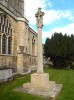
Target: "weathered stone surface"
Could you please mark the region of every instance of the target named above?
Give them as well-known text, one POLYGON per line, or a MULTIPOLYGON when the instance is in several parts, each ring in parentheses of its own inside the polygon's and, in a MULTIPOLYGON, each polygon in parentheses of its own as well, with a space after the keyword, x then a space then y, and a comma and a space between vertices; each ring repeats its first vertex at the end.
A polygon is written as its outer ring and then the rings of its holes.
MULTIPOLYGON (((28 22, 29 21, 25 18, 21 18, 16 16, 16 18, 13 16, 11 15, 10 17, 10 13, 3 9, 2 11, 0 8, 0 12, 2 12, 4 16, 4 14, 6 14, 8 21, 11 25, 12 29, 12 45, 11 52, 10 56, 9 54, 2 54, 2 47, 0 47, 0 67, 6 67, 10 68, 14 67, 15 70, 17 70, 12 72, 17 72, 21 74, 22 73, 26 71, 23 71, 27 68, 25 68, 27 65, 30 70, 33 65, 34 67, 37 66, 37 40, 38 36, 37 38, 37 33, 29 27, 28 22), (35 46, 33 49, 33 45, 32 40, 34 36, 35 42, 35 46), (22 47, 23 45, 24 49, 22 49, 23 56, 22 53, 20 57, 21 50, 20 47, 22 47)), ((1 37, 3 33, 4 35, 4 33, 0 31, 0 35, 1 37)))
POLYGON ((41 8, 38 8, 38 10, 36 14, 35 15, 36 19, 36 23, 38 35, 38 68, 37 73, 43 73, 43 53, 42 50, 43 52, 42 41, 42 32, 43 24, 43 20, 44 12, 41 11, 41 8))
POLYGON ((47 86, 45 87, 37 86, 31 83, 27 83, 23 84, 23 87, 16 88, 15 91, 20 91, 26 93, 24 92, 29 93, 30 93, 34 95, 37 95, 42 97, 47 98, 50 100, 56 100, 56 98, 61 90, 62 88, 62 84, 57 84, 53 81, 49 81, 49 84, 46 84, 48 85, 48 89, 47 86))
POLYGON ((31 84, 33 84, 33 86, 42 87, 44 87, 47 88, 45 87, 49 88, 48 84, 49 86, 49 75, 46 73, 41 74, 35 73, 33 74, 31 74, 31 84))
POLYGON ((31 75, 31 83, 27 83, 23 84, 23 88, 18 89, 18 91, 21 91, 33 94, 44 97, 48 98, 46 97, 51 98, 51 100, 55 100, 57 95, 58 95, 62 87, 62 84, 56 84, 55 81, 49 81, 49 75, 46 73, 41 74, 35 73, 31 75))
MULTIPOLYGON (((16 14, 14 15, 24 17, 24 0, 0 0, 0 4, 2 4, 5 8, 5 9, 9 10, 8 9, 12 12, 14 13, 12 14, 16 14)), ((3 8, 2 5, 1 8, 3 8)))
POLYGON ((6 81, 10 78, 12 77, 12 69, 1 69, 0 72, 0 82, 6 81))
POLYGON ((38 33, 38 68, 37 73, 32 74, 31 77, 31 81, 32 82, 23 84, 23 88, 19 89, 19 91, 21 91, 34 94, 37 95, 45 97, 48 97, 52 99, 53 100, 55 100, 56 97, 60 91, 62 86, 61 84, 56 84, 55 81, 49 81, 49 75, 48 74, 43 72, 43 63, 42 48, 42 34, 43 20, 43 16, 44 14, 41 10, 41 8, 39 8, 35 16, 36 16, 37 20, 37 27, 38 31, 37 29, 38 33))

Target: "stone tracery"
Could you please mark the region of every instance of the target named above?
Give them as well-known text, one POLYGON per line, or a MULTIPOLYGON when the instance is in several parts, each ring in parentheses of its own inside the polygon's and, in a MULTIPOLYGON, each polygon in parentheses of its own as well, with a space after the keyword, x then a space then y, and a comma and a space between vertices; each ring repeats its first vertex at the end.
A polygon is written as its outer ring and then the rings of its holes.
POLYGON ((0 54, 11 54, 11 50, 12 38, 12 31, 11 24, 10 24, 6 15, 7 14, 2 14, 4 15, 0 15, 0 54))

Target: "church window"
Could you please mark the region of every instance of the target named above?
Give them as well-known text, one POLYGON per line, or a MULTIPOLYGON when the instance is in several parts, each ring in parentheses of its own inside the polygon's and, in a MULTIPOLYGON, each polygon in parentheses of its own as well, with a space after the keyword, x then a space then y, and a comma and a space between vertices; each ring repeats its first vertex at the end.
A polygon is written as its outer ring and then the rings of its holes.
POLYGON ((1 17, 0 15, 0 53, 5 54, 11 54, 12 42, 12 28, 10 22, 8 20, 6 15, 2 15, 1 17), (2 40, 1 41, 1 39, 2 39, 2 40))
POLYGON ((5 26, 7 26, 7 17, 5 21, 5 26))
POLYGON ((4 32, 4 25, 2 25, 2 32, 4 32))
POLYGON ((7 27, 5 27, 5 33, 7 33, 7 27))
POLYGON ((6 54, 6 46, 7 42, 6 44, 7 40, 6 42, 7 39, 5 34, 3 34, 2 39, 2 54, 6 54))
POLYGON ((12 41, 10 36, 8 39, 8 54, 12 54, 11 53, 12 41))
POLYGON ((7 28, 8 26, 8 18, 7 20, 7 28))
POLYGON ((3 17, 1 15, 1 24, 3 24, 3 17))
POLYGON ((8 35, 10 31, 10 28, 8 28, 8 35))
POLYGON ((9 30, 9 35, 12 36, 12 29, 9 30))
POLYGON ((4 26, 6 22, 6 16, 4 16, 4 26))
POLYGON ((33 43, 35 43, 35 40, 33 35, 32 42, 33 43))
POLYGON ((2 23, 4 26, 4 17, 2 17, 2 23))

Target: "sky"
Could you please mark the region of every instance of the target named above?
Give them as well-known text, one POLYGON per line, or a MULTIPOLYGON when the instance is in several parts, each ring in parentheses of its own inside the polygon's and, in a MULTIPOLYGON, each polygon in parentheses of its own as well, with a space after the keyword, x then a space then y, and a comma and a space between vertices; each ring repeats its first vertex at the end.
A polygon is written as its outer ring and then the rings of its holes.
POLYGON ((42 33, 42 43, 45 43, 47 37, 51 38, 52 35, 56 32, 60 33, 61 31, 63 35, 64 34, 66 33, 68 35, 74 34, 74 0, 25 0, 25 7, 24 5, 25 9, 25 17, 28 19, 30 27, 34 29, 36 31, 37 31, 36 24, 36 20, 35 15, 37 11, 38 8, 41 7, 43 12, 45 13, 44 17, 43 18, 44 28, 43 26, 42 33))

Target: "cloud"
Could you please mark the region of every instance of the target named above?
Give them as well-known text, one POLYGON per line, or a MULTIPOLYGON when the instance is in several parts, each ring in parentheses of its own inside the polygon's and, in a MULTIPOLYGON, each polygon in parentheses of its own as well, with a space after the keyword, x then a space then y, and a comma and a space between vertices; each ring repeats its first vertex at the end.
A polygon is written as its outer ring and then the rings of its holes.
POLYGON ((45 6, 44 1, 46 0, 31 0, 33 1, 29 0, 25 0, 25 4, 24 8, 25 6, 24 10, 25 8, 25 13, 26 17, 29 21, 31 24, 35 24, 35 14, 37 10, 39 7, 44 8, 45 8, 45 6))
POLYGON ((48 9, 53 7, 53 4, 51 0, 44 0, 45 8, 47 8, 48 9))
MULTIPOLYGON (((52 4, 50 0, 32 0, 32 3, 31 0, 25 0, 25 6, 24 7, 25 11, 25 15, 26 17, 29 21, 29 23, 34 25, 36 23, 35 14, 38 8, 41 7, 43 11, 44 10, 48 7, 46 6, 52 7, 52 4)), ((45 13, 46 13, 46 12, 45 11, 45 13)))
POLYGON ((46 32, 44 30, 42 35, 43 41, 44 44, 47 37, 51 38, 52 35, 56 32, 60 33, 61 32, 63 34, 67 33, 65 34, 69 35, 73 34, 74 36, 74 23, 72 23, 68 25, 67 26, 58 28, 54 28, 46 32))
MULTIPOLYGON (((29 21, 30 25, 34 26, 36 23, 35 13, 37 12, 38 7, 41 7, 43 12, 45 13, 44 18, 44 22, 43 22, 45 27, 46 24, 48 26, 56 21, 59 21, 65 18, 66 19, 72 22, 74 22, 74 16, 71 10, 66 9, 64 10, 57 10, 53 9, 54 4, 52 4, 51 0, 31 0, 33 1, 29 0, 25 0, 26 3, 25 6, 26 17, 29 21)), ((63 27, 57 28, 52 29, 48 31, 43 31, 42 38, 43 36, 43 42, 44 42, 46 37, 51 37, 54 32, 62 32, 64 34, 65 33, 70 34, 74 33, 74 23, 67 25, 63 27)), ((63 0, 62 1, 63 3, 63 0)))
POLYGON ((46 9, 48 5, 50 7, 48 8, 52 7, 52 2, 49 0, 32 0, 32 2, 29 1, 31 0, 26 0, 25 3, 25 9, 26 17, 29 21, 30 24, 35 25, 36 22, 35 15, 36 12, 39 6, 40 7, 42 8, 42 12, 43 10, 45 14, 44 19, 44 24, 52 24, 50 23, 57 21, 55 20, 59 20, 63 18, 67 18, 69 20, 74 20, 74 18, 71 11, 69 10, 57 10, 51 9, 46 9))
POLYGON ((68 19, 69 20, 73 20, 74 18, 71 11, 67 10, 56 10, 52 9, 50 10, 44 10, 45 14, 44 19, 44 24, 47 24, 48 25, 58 20, 60 20, 64 18, 68 19))

